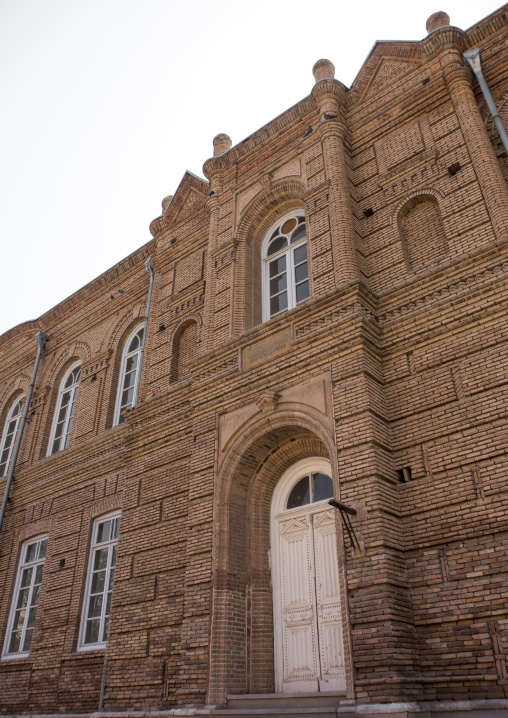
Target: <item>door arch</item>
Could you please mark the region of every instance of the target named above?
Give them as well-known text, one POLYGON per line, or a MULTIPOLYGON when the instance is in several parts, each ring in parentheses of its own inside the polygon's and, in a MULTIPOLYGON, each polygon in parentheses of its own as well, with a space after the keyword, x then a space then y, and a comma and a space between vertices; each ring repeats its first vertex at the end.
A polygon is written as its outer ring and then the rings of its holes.
POLYGON ((285 471, 275 489, 271 505, 271 557, 274 615, 275 688, 277 692, 303 692, 346 691, 342 611, 338 564, 335 516, 327 501, 333 496, 331 462, 321 457, 301 459, 285 471))
MULTIPOLYGON (((209 659, 210 665, 207 692, 207 703, 224 705, 228 694, 253 693, 271 693, 275 692, 273 588, 270 552, 271 546, 271 510, 274 491, 287 470, 300 460, 313 457, 322 457, 330 461, 336 496, 339 496, 337 453, 331 426, 311 408, 307 411, 292 408, 255 416, 233 434, 220 457, 215 486, 209 659)), ((344 637, 348 669, 348 686, 351 690, 351 651, 347 609, 343 611, 344 637)), ((340 584, 344 595, 342 605, 347 608, 342 536, 339 530, 338 536, 340 584)))

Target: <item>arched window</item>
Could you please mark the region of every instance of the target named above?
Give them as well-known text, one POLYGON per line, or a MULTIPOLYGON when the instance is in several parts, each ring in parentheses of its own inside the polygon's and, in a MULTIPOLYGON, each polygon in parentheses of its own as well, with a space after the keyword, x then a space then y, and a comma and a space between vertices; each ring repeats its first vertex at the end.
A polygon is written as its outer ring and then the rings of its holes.
POLYGON ((286 215, 271 227, 264 240, 262 253, 263 263, 263 322, 285 311, 292 308, 309 297, 309 289, 305 218, 302 212, 286 215))
POLYGON ((331 477, 328 474, 320 472, 311 472, 300 478, 290 491, 285 508, 292 509, 300 507, 327 499, 333 498, 333 485, 331 477))
POLYGON ((67 372, 62 381, 59 392, 50 440, 48 450, 48 455, 51 455, 67 448, 71 429, 80 376, 80 364, 74 364, 67 372))
POLYGON ((15 444, 23 411, 24 403, 24 396, 17 399, 13 404, 8 414, 3 433, 0 448, 0 476, 5 476, 8 471, 13 449, 15 444))
POLYGON ((113 426, 122 423, 126 420, 121 414, 121 412, 134 406, 137 402, 139 389, 141 353, 143 346, 144 324, 137 327, 126 341, 122 357, 114 419, 113 426))

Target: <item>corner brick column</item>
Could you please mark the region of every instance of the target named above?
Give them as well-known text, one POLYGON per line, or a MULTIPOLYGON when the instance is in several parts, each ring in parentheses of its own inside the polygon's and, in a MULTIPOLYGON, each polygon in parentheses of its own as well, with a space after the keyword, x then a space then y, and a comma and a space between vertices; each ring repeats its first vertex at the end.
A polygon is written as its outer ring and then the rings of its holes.
POLYGON ((211 350, 213 346, 215 299, 215 274, 213 270, 213 255, 217 245, 217 238, 220 202, 217 196, 213 196, 207 199, 205 206, 210 215, 208 248, 206 253, 205 292, 203 315, 203 325, 202 329, 203 335, 203 351, 211 350))
POLYGON ((219 156, 226 153, 231 148, 232 142, 228 135, 221 133, 213 139, 214 155, 204 163, 203 171, 210 183, 210 195, 207 199, 205 206, 210 215, 208 248, 207 252, 206 281, 203 317, 203 350, 207 351, 212 349, 214 345, 214 327, 215 303, 216 288, 215 255, 218 245, 219 226, 221 201, 220 196, 223 186, 222 164, 219 156))
POLYGON ((329 202, 330 226, 336 283, 339 285, 359 278, 356 242, 344 145, 347 132, 347 126, 344 120, 343 111, 345 100, 345 86, 334 78, 334 66, 329 60, 318 60, 313 69, 316 82, 312 94, 317 103, 320 115, 320 123, 318 130, 322 144, 326 175, 329 182, 329 202))
POLYGON ((508 189, 498 161, 483 123, 472 88, 472 73, 465 67, 461 51, 455 48, 447 49, 440 59, 445 81, 461 127, 468 150, 497 239, 508 238, 508 189))

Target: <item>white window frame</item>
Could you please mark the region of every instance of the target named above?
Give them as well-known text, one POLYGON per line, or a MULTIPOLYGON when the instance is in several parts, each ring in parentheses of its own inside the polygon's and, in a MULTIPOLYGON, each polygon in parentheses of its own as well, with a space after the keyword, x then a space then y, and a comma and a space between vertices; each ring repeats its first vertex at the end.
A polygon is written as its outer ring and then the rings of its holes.
POLYGON ((300 303, 307 300, 310 296, 310 279, 309 272, 307 272, 307 282, 309 282, 309 296, 297 303, 296 294, 296 285, 294 259, 294 250, 305 245, 307 248, 307 268, 308 263, 307 220, 304 209, 300 209, 281 216, 270 228, 266 234, 263 242, 261 255, 262 259, 262 320, 265 322, 282 314, 287 311, 293 309, 300 303), (271 261, 281 258, 284 254, 286 258, 287 296, 288 307, 271 316, 270 311, 270 285, 269 266, 271 261), (304 237, 293 244, 289 244, 278 252, 268 256, 267 253, 273 233, 278 226, 282 225, 290 219, 304 216, 305 220, 306 233, 304 237))
POLYGON ((287 502, 293 489, 303 477, 317 473, 322 473, 328 475, 333 480, 330 460, 320 457, 304 458, 298 461, 286 470, 276 487, 273 494, 271 512, 274 519, 282 514, 286 515, 289 510, 296 513, 301 511, 305 512, 307 511, 322 510, 322 505, 329 499, 325 499, 319 502, 314 502, 290 509, 286 508, 287 502))
POLYGON ((70 433, 72 426, 76 401, 80 382, 80 378, 73 384, 69 387, 64 386, 70 374, 82 365, 79 361, 73 364, 66 372, 61 382, 60 386, 54 414, 50 438, 47 453, 47 457, 66 449, 68 445, 70 433), (63 431, 59 441, 59 447, 53 451, 53 445, 55 438, 62 401, 64 395, 67 391, 71 391, 71 398, 67 406, 67 410, 65 415, 63 431))
POLYGON ((22 647, 26 636, 29 613, 29 609, 33 608, 37 609, 40 597, 40 589, 44 572, 42 570, 41 581, 36 585, 40 587, 36 606, 31 606, 34 590, 37 567, 41 565, 44 567, 47 549, 48 535, 40 535, 27 540, 22 544, 14 592, 12 598, 11 605, 2 655, 2 660, 11 660, 25 658, 30 655, 29 651, 20 651, 13 653, 9 653, 9 646, 14 627, 15 616, 17 611, 17 606, 24 570, 28 568, 33 568, 32 572, 28 588, 28 595, 21 633, 20 647, 22 647), (36 558, 31 561, 26 561, 26 554, 28 546, 37 544, 36 551, 36 558), (43 557, 38 559, 42 542, 46 542, 43 557))
POLYGON ((140 380, 140 370, 141 364, 140 359, 144 344, 144 337, 142 337, 138 348, 131 352, 128 351, 130 343, 137 334, 144 329, 144 322, 137 325, 128 337, 125 343, 122 355, 121 365, 118 383, 113 426, 118 425, 121 421, 121 412, 136 405, 138 400, 140 380), (129 404, 124 406, 121 403, 126 371, 127 360, 137 354, 138 360, 135 372, 133 401, 129 404))
POLYGON ((12 436, 12 440, 9 446, 4 470, 0 475, 0 477, 6 476, 8 473, 14 447, 16 442, 24 407, 25 395, 19 396, 13 401, 5 422, 4 428, 0 445, 0 462, 6 446, 5 446, 8 436, 12 436), (15 420, 15 424, 13 432, 8 434, 10 425, 15 420), (19 413, 15 416, 13 416, 15 408, 20 405, 19 413))
POLYGON ((82 611, 78 650, 85 651, 104 649, 107 644, 107 640, 102 640, 92 643, 85 643, 88 614, 94 570, 95 551, 108 547, 108 553, 102 597, 101 613, 99 617, 99 640, 103 633, 105 620, 110 618, 110 613, 106 615, 108 593, 112 593, 112 585, 110 592, 108 588, 112 569, 114 569, 116 562, 112 566, 112 558, 117 554, 112 549, 118 546, 120 538, 119 527, 122 512, 116 511, 97 518, 94 522, 92 532, 85 590, 82 611), (116 536, 106 541, 97 541, 99 526, 108 521, 116 522, 116 536))

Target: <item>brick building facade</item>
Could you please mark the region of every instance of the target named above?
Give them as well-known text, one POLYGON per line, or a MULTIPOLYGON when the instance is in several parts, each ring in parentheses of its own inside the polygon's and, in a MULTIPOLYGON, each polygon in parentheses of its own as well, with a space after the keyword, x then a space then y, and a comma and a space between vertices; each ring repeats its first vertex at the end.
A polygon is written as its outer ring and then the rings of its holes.
POLYGON ((462 54, 479 46, 484 74, 506 124, 508 117, 508 12, 505 6, 465 32, 450 25, 444 12, 430 17, 422 42, 377 42, 349 91, 334 76, 333 64, 321 59, 315 66, 312 93, 235 147, 225 134, 214 138, 214 156, 203 165, 207 182, 188 172, 151 225, 152 241, 38 319, 15 327, 0 338, 0 410, 2 493, 36 354, 35 332, 47 333, 0 538, 0 711, 8 715, 66 713, 149 711, 228 714, 341 714, 454 715, 508 715, 507 494, 508 405, 508 161, 478 85, 462 54), (332 496, 356 512, 345 516, 327 503, 332 496), (154 275, 148 316, 149 275, 144 264, 150 256, 154 275))

